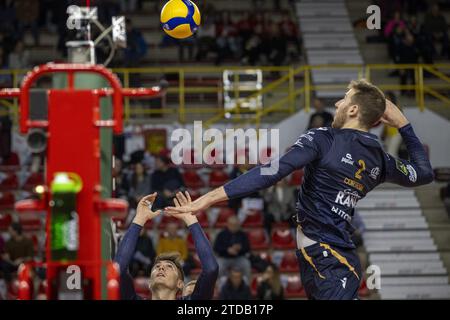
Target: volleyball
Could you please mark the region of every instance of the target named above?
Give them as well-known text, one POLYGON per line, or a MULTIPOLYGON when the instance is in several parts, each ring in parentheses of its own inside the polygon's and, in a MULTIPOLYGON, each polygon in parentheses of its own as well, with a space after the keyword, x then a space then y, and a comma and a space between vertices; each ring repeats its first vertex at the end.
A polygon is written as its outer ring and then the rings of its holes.
POLYGON ((163 29, 169 36, 179 39, 183 39, 192 36, 197 30, 201 20, 200 12, 198 8, 192 1, 186 0, 171 0, 165 4, 161 11, 160 21, 163 29))

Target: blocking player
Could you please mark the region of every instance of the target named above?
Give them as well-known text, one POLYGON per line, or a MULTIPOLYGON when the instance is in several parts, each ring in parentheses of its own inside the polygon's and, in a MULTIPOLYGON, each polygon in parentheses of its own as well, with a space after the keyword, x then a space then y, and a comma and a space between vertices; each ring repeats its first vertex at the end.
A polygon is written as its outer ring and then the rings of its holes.
MULTIPOLYGON (((119 264, 121 280, 120 282, 121 300, 134 300, 141 299, 135 292, 132 279, 128 271, 128 267, 134 253, 139 235, 146 222, 161 214, 161 210, 154 212, 150 209, 158 194, 154 193, 141 199, 137 207, 137 212, 133 222, 119 245, 115 260, 119 264)), ((182 297, 182 299, 191 300, 209 300, 213 297, 215 285, 218 275, 218 265, 210 244, 199 224, 195 215, 188 212, 175 217, 183 220, 192 234, 196 251, 199 256, 202 270, 194 288, 190 294, 182 297)), ((184 276, 179 253, 164 253, 157 256, 150 275, 149 285, 152 295, 152 300, 175 300, 179 294, 183 291, 184 285, 184 276)), ((184 193, 178 192, 174 200, 175 206, 189 205, 191 201, 189 193, 184 193)))
POLYGON ((351 222, 355 207, 358 201, 379 184, 389 182, 408 187, 418 186, 432 182, 433 172, 427 155, 408 120, 394 104, 384 98, 384 94, 375 86, 364 80, 351 81, 344 98, 335 103, 336 111, 331 128, 321 128, 310 130, 300 136, 288 152, 278 159, 278 166, 272 163, 264 167, 279 168, 270 175, 263 175, 261 166, 253 169, 224 185, 204 195, 187 206, 166 208, 167 212, 176 213, 193 212, 206 209, 214 203, 246 195, 271 186, 295 170, 305 168, 304 181, 298 194, 297 211, 297 255, 300 267, 300 274, 308 299, 356 299, 362 275, 360 263, 350 236, 354 229, 351 222), (387 125, 398 128, 408 150, 409 160, 397 159, 385 152, 376 136, 369 133, 369 129, 380 120, 387 125))

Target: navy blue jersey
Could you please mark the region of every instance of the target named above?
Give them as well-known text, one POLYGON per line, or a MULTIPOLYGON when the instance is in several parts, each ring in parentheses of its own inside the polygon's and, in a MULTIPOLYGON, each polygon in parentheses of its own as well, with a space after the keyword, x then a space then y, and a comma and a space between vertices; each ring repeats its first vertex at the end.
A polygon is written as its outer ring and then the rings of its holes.
POLYGON ((433 181, 433 172, 425 150, 409 124, 399 130, 405 142, 410 158, 409 160, 396 159, 385 152, 376 136, 370 133, 352 129, 321 128, 310 130, 301 135, 289 151, 278 159, 267 165, 254 168, 245 174, 227 183, 224 187, 226 193, 229 198, 239 197, 272 185, 296 169, 305 168, 304 181, 300 189, 297 206, 297 219, 305 235, 313 240, 344 248, 355 248, 350 236, 354 230, 351 223, 355 207, 360 199, 364 198, 367 193, 381 183, 386 182, 396 183, 405 186, 416 186, 433 181), (269 166, 274 168, 271 174, 261 174, 264 166, 266 171, 269 166))

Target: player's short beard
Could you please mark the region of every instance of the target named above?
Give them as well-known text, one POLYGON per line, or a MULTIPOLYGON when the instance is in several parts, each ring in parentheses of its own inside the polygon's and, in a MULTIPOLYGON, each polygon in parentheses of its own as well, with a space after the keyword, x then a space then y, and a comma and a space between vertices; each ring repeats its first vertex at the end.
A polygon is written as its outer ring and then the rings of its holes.
POLYGON ((349 106, 344 106, 346 107, 343 107, 339 110, 336 113, 333 121, 331 126, 333 127, 331 128, 335 128, 339 129, 342 128, 347 120, 347 110, 349 106))

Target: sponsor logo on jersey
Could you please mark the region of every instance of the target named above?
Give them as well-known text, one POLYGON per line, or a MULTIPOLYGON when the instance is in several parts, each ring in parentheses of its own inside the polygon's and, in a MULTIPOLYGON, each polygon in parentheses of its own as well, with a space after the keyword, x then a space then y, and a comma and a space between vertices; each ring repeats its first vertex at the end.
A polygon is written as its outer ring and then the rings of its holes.
POLYGON ((312 131, 309 131, 305 133, 301 135, 300 135, 299 139, 295 142, 295 146, 296 145, 300 147, 303 147, 303 141, 301 140, 305 139, 309 140, 311 143, 313 140, 313 139, 312 135, 316 134, 312 131))
POLYGON ((396 162, 396 166, 397 170, 398 170, 405 175, 408 175, 409 173, 407 168, 404 163, 397 159, 395 160, 396 162))
POLYGON ((364 185, 358 182, 347 177, 344 179, 344 183, 352 187, 353 187, 362 192, 364 189, 364 185))
POLYGON ((345 157, 342 157, 341 162, 352 165, 354 164, 354 162, 352 158, 352 155, 348 153, 347 153, 345 157))
POLYGON ((347 281, 347 279, 345 276, 342 280, 341 278, 340 280, 342 284, 342 287, 345 289, 347 281))
POLYGON ((349 208, 354 208, 361 197, 360 196, 357 192, 350 189, 347 189, 343 191, 339 191, 336 197, 335 202, 336 203, 345 206, 349 208))
POLYGON ((417 174, 415 170, 412 166, 408 164, 406 167, 409 173, 409 180, 412 182, 416 182, 417 180, 417 174))
POLYGON ((336 214, 343 219, 350 223, 352 219, 352 217, 347 213, 341 209, 338 208, 334 206, 331 209, 332 212, 336 214))
POLYGON ((373 179, 376 180, 378 177, 380 173, 380 168, 378 167, 373 167, 375 168, 371 169, 369 176, 373 179))

